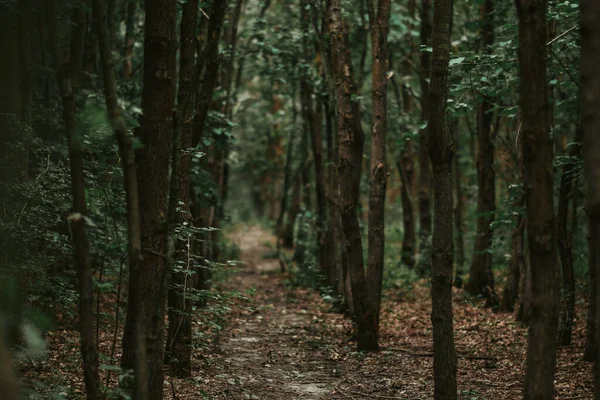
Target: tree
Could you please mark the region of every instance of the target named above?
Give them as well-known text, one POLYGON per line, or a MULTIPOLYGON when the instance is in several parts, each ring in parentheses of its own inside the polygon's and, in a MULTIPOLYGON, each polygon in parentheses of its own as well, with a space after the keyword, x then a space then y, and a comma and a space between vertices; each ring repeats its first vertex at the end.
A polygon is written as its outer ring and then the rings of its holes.
MULTIPOLYGON (((488 88, 483 88, 482 101, 478 108, 477 117, 477 137, 478 141, 477 162, 478 191, 477 202, 477 230, 474 251, 470 271, 469 281, 466 290, 473 295, 483 295, 487 300, 487 306, 497 306, 498 300, 494 292, 494 279, 492 271, 492 255, 491 251, 492 239, 491 223, 493 222, 496 205, 495 174, 494 167, 494 151, 492 121, 493 116, 492 112, 493 102, 488 88)), ((482 7, 482 24, 481 37, 484 54, 491 54, 494 40, 494 22, 493 17, 494 9, 492 0, 486 0, 482 7)))
POLYGON ((143 259, 137 271, 131 271, 129 286, 130 299, 137 289, 144 300, 141 309, 136 309, 135 302, 129 302, 123 340, 122 368, 133 369, 135 354, 135 320, 140 312, 144 321, 146 338, 148 373, 148 399, 162 399, 164 378, 164 331, 168 282, 168 274, 164 259, 169 169, 173 131, 173 111, 175 103, 176 55, 177 48, 176 21, 177 2, 173 0, 154 1, 149 0, 145 1, 144 67, 142 102, 143 114, 137 134, 143 146, 136 155, 138 170, 140 209, 143 259))
POLYGON ((595 399, 600 398, 600 370, 598 366, 599 354, 598 337, 599 327, 598 327, 600 304, 598 270, 600 253, 598 249, 598 239, 600 232, 600 167, 598 163, 598 155, 600 151, 600 138, 597 133, 600 128, 600 117, 597 111, 600 104, 600 74, 598 60, 600 52, 600 4, 594 1, 585 0, 581 2, 580 19, 581 32, 580 87, 581 126, 583 138, 582 151, 587 192, 587 208, 590 230, 590 256, 595 258, 590 260, 590 269, 595 267, 595 271, 590 270, 590 274, 595 274, 595 298, 591 298, 590 302, 595 303, 595 324, 595 352, 595 399))
POLYGON ((527 218, 527 232, 531 269, 532 312, 529 327, 524 399, 551 399, 554 394, 553 383, 556 364, 556 353, 558 326, 558 303, 560 296, 560 278, 556 246, 555 218, 553 203, 552 150, 549 127, 549 110, 545 52, 546 44, 546 0, 517 0, 516 5, 519 24, 519 68, 520 74, 519 103, 522 120, 521 128, 524 174, 523 181, 527 218))
POLYGON ((376 319, 369 301, 367 285, 364 268, 361 233, 357 215, 357 210, 361 173, 364 136, 360 120, 360 110, 358 104, 353 98, 357 91, 352 72, 352 66, 350 54, 341 14, 341 0, 333 0, 329 3, 328 14, 333 76, 336 88, 339 158, 338 170, 339 188, 339 206, 348 264, 348 274, 350 279, 353 302, 354 314, 358 332, 358 349, 363 350, 376 350, 378 346, 377 341, 377 331, 373 329, 373 324, 376 319))
MULTIPOLYGON (((132 275, 133 277, 140 276, 139 267, 142 259, 141 248, 141 228, 137 174, 132 139, 127 130, 118 102, 117 87, 110 46, 107 19, 103 0, 93 0, 92 4, 99 46, 100 59, 102 68, 106 107, 109 120, 113 128, 118 144, 122 161, 127 208, 128 239, 129 267, 130 271, 135 271, 132 275)), ((135 392, 136 398, 146 398, 148 389, 144 324, 141 312, 132 318, 134 343, 134 364, 135 392)), ((135 309, 141 310, 142 300, 138 284, 133 286, 134 292, 130 292, 130 301, 135 309)))
MULTIPOLYGON (((419 243, 417 271, 420 275, 425 275, 429 274, 431 259, 431 251, 430 247, 431 233, 431 168, 427 146, 428 134, 427 132, 428 126, 420 130, 419 135, 418 166, 419 164, 418 188, 419 230, 419 243)), ((431 56, 427 48, 430 44, 431 30, 431 0, 422 0, 420 12, 421 21, 420 32, 421 46, 423 50, 420 54, 420 62, 419 79, 421 91, 421 121, 429 121, 429 83, 431 56)))
MULTIPOLYGON (((565 307, 560 307, 563 311, 562 322, 560 326, 559 337, 561 347, 571 345, 572 332, 575 318, 575 281, 573 259, 571 248, 572 244, 567 229, 570 197, 573 189, 574 173, 575 166, 581 150, 581 130, 579 129, 576 135, 574 144, 570 147, 569 154, 569 160, 563 167, 559 190, 559 196, 557 210, 557 242, 561 266, 565 307)), ((576 209, 575 203, 573 209, 576 209)))
POLYGON ((79 304, 80 342, 87 398, 93 400, 104 398, 100 386, 98 347, 94 330, 93 295, 93 281, 89 242, 86 235, 86 225, 89 220, 87 215, 85 178, 83 153, 81 149, 81 139, 76 120, 77 107, 75 99, 75 94, 83 59, 84 31, 85 14, 81 8, 76 8, 73 12, 69 54, 67 59, 63 61, 59 38, 56 25, 57 17, 55 1, 51 0, 46 3, 47 10, 49 39, 62 101, 63 115, 69 158, 71 181, 71 189, 73 201, 71 210, 67 218, 72 235, 75 252, 75 261, 78 268, 79 282, 79 304))
POLYGON ((170 366, 171 374, 178 377, 191 377, 192 333, 192 303, 187 297, 193 281, 191 265, 191 238, 186 238, 175 230, 179 227, 183 231, 192 221, 190 206, 190 188, 192 129, 198 73, 196 63, 196 31, 198 8, 198 0, 190 0, 184 4, 180 24, 179 90, 177 100, 171 169, 171 180, 168 216, 169 228, 166 249, 167 259, 170 265, 168 267, 177 271, 173 273, 168 295, 169 317, 166 351, 170 366))
POLYGON ((454 254, 452 208, 453 201, 452 162, 455 150, 446 122, 446 104, 448 93, 448 75, 450 40, 451 0, 435 0, 434 9, 432 46, 433 47, 429 97, 428 149, 433 168, 434 206, 434 225, 432 243, 431 289, 432 307, 431 317, 433 328, 434 366, 434 399, 457 399, 457 390, 456 377, 457 361, 453 333, 452 293, 453 263, 454 254))
POLYGON ((387 38, 389 30, 389 21, 391 0, 379 0, 376 7, 373 0, 367 0, 369 15, 373 67, 372 78, 372 92, 373 114, 371 137, 370 184, 368 227, 367 289, 375 319, 375 340, 378 340, 382 284, 384 267, 385 221, 384 215, 387 181, 386 150, 387 89, 387 38))

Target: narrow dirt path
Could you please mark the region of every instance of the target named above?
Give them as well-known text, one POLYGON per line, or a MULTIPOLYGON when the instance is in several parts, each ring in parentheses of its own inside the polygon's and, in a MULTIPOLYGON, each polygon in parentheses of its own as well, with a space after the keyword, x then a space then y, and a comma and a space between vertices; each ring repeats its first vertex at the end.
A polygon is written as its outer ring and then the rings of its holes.
POLYGON ((340 372, 322 342, 321 329, 316 324, 319 320, 315 315, 322 315, 323 303, 311 297, 315 295, 304 290, 286 288, 287 276, 281 274, 278 258, 265 258, 274 254, 275 240, 272 234, 259 227, 239 228, 228 237, 241 249, 240 259, 243 263, 237 273, 231 275, 227 282, 218 285, 218 291, 254 292, 250 301, 236 300, 228 316, 223 335, 219 341, 220 355, 213 360, 213 368, 209 368, 210 377, 204 376, 203 385, 211 391, 205 395, 209 398, 248 399, 324 399, 340 380, 340 372))

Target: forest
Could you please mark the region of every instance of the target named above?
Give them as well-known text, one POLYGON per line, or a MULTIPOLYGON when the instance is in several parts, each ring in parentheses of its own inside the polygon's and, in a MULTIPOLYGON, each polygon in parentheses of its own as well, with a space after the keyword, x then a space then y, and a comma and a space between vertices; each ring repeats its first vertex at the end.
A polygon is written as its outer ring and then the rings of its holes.
POLYGON ((230 399, 328 399, 493 400, 600 399, 600 137, 600 1, 585 0, 0 0, 0 400, 41 399, 137 400, 230 399))

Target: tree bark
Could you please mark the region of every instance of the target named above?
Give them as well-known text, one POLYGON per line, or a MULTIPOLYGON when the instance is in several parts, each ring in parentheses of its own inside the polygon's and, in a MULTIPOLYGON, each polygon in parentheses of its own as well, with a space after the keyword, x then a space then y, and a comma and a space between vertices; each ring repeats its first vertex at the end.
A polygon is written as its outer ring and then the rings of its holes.
POLYGON ((429 105, 428 148, 433 168, 434 196, 435 206, 432 251, 431 283, 432 309, 431 318, 433 327, 434 365, 434 400, 457 399, 457 385, 456 380, 457 360, 453 335, 452 287, 453 275, 453 232, 452 209, 453 201, 452 162, 455 151, 454 144, 448 131, 445 114, 448 91, 448 74, 450 42, 451 0, 435 0, 434 7, 433 34, 432 45, 433 49, 429 96, 429 105))
POLYGON ((591 241, 590 255, 595 255, 593 262, 590 262, 590 268, 595 267, 595 297, 589 300, 596 304, 595 325, 595 399, 600 399, 600 369, 598 365, 600 358, 600 348, 598 344, 600 301, 600 278, 598 280, 600 264, 598 259, 600 252, 598 248, 600 229, 600 168, 598 154, 600 154, 600 137, 597 133, 600 129, 600 116, 598 112, 600 104, 600 58, 600 5, 597 1, 583 0, 580 5, 581 47, 580 70, 580 96, 581 118, 583 137, 583 145, 582 150, 587 191, 587 202, 586 206, 589 220, 591 241))
MULTIPOLYGON (((110 46, 108 29, 103 0, 93 0, 92 4, 99 46, 99 50, 102 69, 107 113, 119 146, 123 170, 127 209, 129 268, 135 276, 139 276, 139 267, 142 259, 141 246, 141 226, 139 202, 137 173, 131 136, 127 130, 118 102, 117 86, 112 61, 112 52, 110 46)), ((146 398, 148 389, 144 323, 144 317, 142 313, 142 299, 139 291, 131 292, 129 300, 137 311, 134 322, 133 333, 135 342, 134 359, 135 394, 138 399, 146 398)), ((134 285, 135 290, 140 285, 134 285)))
POLYGON ((528 334, 528 344, 524 396, 525 399, 551 399, 554 395, 553 382, 555 373, 560 291, 560 280, 558 260, 556 248, 556 237, 553 198, 552 145, 550 137, 548 92, 545 55, 546 39, 546 0, 517 0, 516 5, 519 22, 519 42, 520 98, 519 102, 522 119, 521 131, 522 139, 522 153, 524 169, 524 187, 527 216, 527 231, 531 268, 532 311, 528 334))
POLYGON ((169 318, 166 347, 167 358, 170 365, 171 375, 182 378, 191 376, 192 336, 192 302, 186 298, 189 288, 193 286, 191 251, 191 238, 177 237, 176 226, 184 227, 192 222, 190 207, 190 189, 192 126, 197 81, 196 64, 196 31, 198 7, 198 0, 188 0, 183 7, 180 28, 179 87, 175 125, 174 145, 171 168, 171 181, 169 207, 169 229, 167 243, 167 257, 174 272, 168 294, 169 318))
POLYGON ((85 176, 83 159, 77 122, 77 109, 75 96, 77 83, 83 60, 85 14, 81 8, 73 10, 69 57, 63 61, 56 24, 57 20, 56 7, 54 0, 50 0, 46 2, 47 12, 49 40, 56 69, 60 92, 62 98, 63 118, 68 147, 73 204, 71 211, 67 217, 75 250, 75 261, 78 268, 79 284, 79 305, 80 345, 83 364, 83 373, 87 398, 92 400, 104 398, 100 383, 98 353, 95 331, 93 299, 93 280, 89 244, 86 234, 87 213, 85 187, 85 176))
MULTIPOLYGON (((454 206, 454 221, 456 236, 456 254, 454 280, 454 286, 457 288, 461 288, 463 284, 465 254, 464 249, 464 195, 462 187, 462 177, 460 165, 460 157, 458 151, 453 158, 453 167, 455 186, 456 203, 454 206)), ((456 132, 458 125, 458 120, 454 119, 449 124, 449 129, 451 132, 451 136, 456 143, 456 132)))
POLYGON ((338 120, 339 154, 339 207, 345 246, 348 263, 348 273, 350 277, 352 295, 358 334, 358 349, 365 351, 376 350, 378 346, 377 341, 377 333, 374 329, 375 316, 369 298, 364 268, 363 251, 361 233, 357 213, 364 141, 364 133, 361 126, 359 105, 353 98, 357 93, 352 72, 352 66, 350 54, 341 16, 341 0, 330 0, 328 12, 331 53, 336 93, 338 120))
POLYGON ((581 129, 578 129, 575 138, 575 143, 570 147, 569 154, 569 161, 564 165, 560 182, 559 195, 557 210, 557 241, 562 273, 562 286, 564 297, 564 305, 561 309, 563 314, 561 318, 562 322, 559 331, 559 342, 561 346, 569 346, 571 343, 572 333, 575 317, 575 283, 574 268, 571 248, 572 244, 569 235, 567 227, 568 223, 569 203, 572 192, 574 176, 573 175, 573 169, 576 163, 575 158, 578 158, 581 150, 580 144, 582 139, 581 129))
MULTIPOLYGON (((486 305, 492 307, 498 305, 498 299, 494 291, 494 279, 492 271, 492 257, 491 248, 493 235, 491 227, 496 207, 495 200, 496 194, 495 185, 494 152, 492 122, 493 116, 491 112, 493 105, 492 98, 486 93, 482 93, 482 102, 479 106, 477 117, 477 136, 478 140, 477 163, 478 192, 477 201, 477 230, 472 261, 470 268, 470 277, 466 289, 471 295, 480 295, 486 298, 486 305)), ((482 38, 483 54, 491 55, 494 38, 494 28, 493 15, 494 9, 492 0, 485 0, 481 11, 482 15, 482 29, 481 34, 482 38)))
MULTIPOLYGON (((515 219, 515 226, 512 231, 511 236, 511 256, 507 281, 503 294, 501 305, 502 310, 510 312, 514 311, 514 307, 517 302, 519 295, 519 284, 521 280, 521 272, 525 270, 524 241, 524 232, 526 224, 526 219, 519 213, 515 219)), ((516 209, 522 209, 524 205, 524 197, 520 194, 514 205, 516 209)))
MULTIPOLYGON (((316 200, 317 204, 317 244, 319 265, 330 286, 334 287, 336 282, 335 263, 330 238, 331 223, 329 219, 328 214, 322 138, 322 109, 315 107, 312 97, 313 93, 309 72, 305 69, 301 73, 301 79, 300 86, 302 101, 303 116, 307 123, 309 129, 314 163, 316 200)), ((305 0, 300 0, 301 22, 303 33, 303 46, 304 60, 307 66, 312 63, 309 39, 309 31, 311 20, 309 2, 305 0)))
MULTIPOLYGON (((429 155, 427 145, 429 127, 427 126, 419 132, 419 138, 420 142, 418 156, 419 172, 418 181, 419 233, 419 243, 417 271, 420 275, 424 276, 430 274, 431 260, 431 170, 429 155)), ((421 90, 421 120, 428 123, 429 118, 429 84, 428 80, 430 76, 431 53, 427 51, 420 51, 420 69, 419 78, 421 90)), ((431 0, 422 0, 420 13, 421 19, 420 33, 421 45, 426 47, 430 45, 430 38, 432 29, 431 20, 431 0)))
POLYGON ((376 8, 373 0, 367 0, 369 15, 373 67, 372 78, 372 92, 373 114, 371 137, 370 182, 369 202, 368 229, 367 288, 370 299, 368 304, 373 308, 371 312, 375 318, 373 325, 375 340, 379 340, 379 327, 381 296, 384 265, 385 231, 385 219, 384 215, 387 180, 386 149, 387 90, 387 38, 389 30, 389 19, 391 4, 391 0, 379 0, 376 8))
POLYGON ((592 362, 596 360, 596 347, 597 339, 596 335, 597 325, 597 304, 596 300, 597 286, 597 279, 598 257, 597 253, 598 239, 591 225, 591 221, 589 221, 588 230, 588 265, 589 287, 589 297, 586 322, 586 339, 583 360, 592 362))
POLYGON ((138 172, 143 259, 137 271, 132 271, 129 286, 130 296, 138 291, 143 300, 142 310, 136 310, 132 302, 128 302, 128 309, 123 338, 122 368, 129 369, 133 367, 136 344, 134 334, 136 313, 140 312, 144 314, 148 371, 148 400, 163 400, 164 372, 165 319, 168 282, 168 274, 163 253, 165 249, 168 182, 173 132, 173 112, 175 103, 176 55, 177 49, 176 20, 177 4, 175 0, 154 1, 145 0, 144 67, 142 102, 143 115, 137 133, 144 147, 136 153, 138 172))

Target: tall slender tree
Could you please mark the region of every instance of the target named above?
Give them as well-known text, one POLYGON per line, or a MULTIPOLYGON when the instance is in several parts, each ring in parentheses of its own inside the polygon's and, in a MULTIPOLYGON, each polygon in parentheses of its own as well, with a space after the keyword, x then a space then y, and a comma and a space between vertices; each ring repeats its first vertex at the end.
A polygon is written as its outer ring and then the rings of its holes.
POLYGON ((583 0, 580 7, 581 43, 580 74, 581 78, 580 93, 581 123, 583 138, 583 144, 582 151, 587 191, 587 208, 590 230, 590 254, 595 256, 595 260, 590 260, 590 268, 595 267, 595 279, 595 298, 589 299, 596 304, 595 348, 591 346, 596 353, 594 358, 596 363, 595 374, 595 399, 600 399, 600 369, 598 365, 600 358, 600 348, 598 338, 600 315, 600 295, 599 262, 600 252, 598 248, 598 240, 600 233, 600 165, 598 155, 600 151, 600 137, 597 133, 600 129, 600 116, 597 111, 600 106, 600 4, 592 0, 583 0))
POLYGON ((371 137, 370 182, 368 227, 367 289, 375 318, 374 327, 376 336, 374 340, 378 340, 381 295, 384 265, 385 223, 384 215, 387 181, 386 150, 387 91, 387 40, 389 29, 389 21, 391 0, 379 0, 375 6, 374 0, 367 0, 369 16, 373 68, 372 77, 372 92, 373 114, 371 137))
POLYGON ((58 20, 55 1, 51 0, 46 2, 48 23, 48 33, 52 56, 54 60, 62 103, 63 115, 69 158, 71 181, 71 189, 73 200, 72 208, 67 218, 72 235, 75 252, 75 261, 78 268, 79 284, 79 304, 80 344, 83 363, 83 372, 87 398, 94 400, 104 398, 101 389, 99 371, 99 358, 94 326, 93 297, 93 283, 91 259, 89 242, 86 235, 86 225, 89 218, 87 214, 84 162, 80 133, 77 120, 76 89, 78 85, 83 59, 83 49, 85 34, 85 14, 81 7, 75 8, 71 19, 72 27, 68 57, 64 60, 60 46, 60 40, 57 27, 58 20))
MULTIPOLYGON (((93 0, 92 5, 99 47, 99 53, 101 62, 107 113, 118 143, 123 167, 124 187, 126 195, 128 235, 129 271, 136 271, 133 276, 139 276, 139 266, 142 258, 141 249, 141 225, 139 205, 137 173, 132 139, 128 131, 119 106, 115 73, 113 69, 112 54, 109 39, 107 17, 103 0, 93 0)), ((135 344, 134 358, 135 398, 146 398, 148 390, 144 322, 142 313, 138 313, 135 317, 133 331, 135 344)), ((142 297, 139 291, 131 292, 129 300, 137 310, 141 310, 142 297)), ((134 285, 134 289, 138 289, 139 285, 134 285)))
POLYGON ((169 315, 166 350, 172 376, 187 377, 191 375, 192 335, 192 303, 187 297, 193 285, 191 249, 192 237, 176 237, 176 227, 189 225, 192 220, 190 208, 190 189, 192 126, 198 73, 196 65, 196 30, 198 10, 198 0, 190 0, 183 5, 180 28, 179 85, 175 118, 175 127, 171 168, 171 180, 169 204, 169 227, 166 251, 170 267, 177 271, 173 275, 168 295, 169 315))
POLYGON ((348 272, 351 288, 354 312, 358 333, 358 349, 363 350, 377 350, 377 332, 372 329, 376 317, 370 304, 364 267, 363 250, 361 234, 357 213, 364 141, 364 135, 360 119, 361 115, 359 106, 353 98, 357 91, 352 71, 352 66, 349 48, 342 18, 342 8, 340 0, 331 0, 328 9, 329 28, 333 76, 336 88, 339 161, 338 167, 339 175, 339 208, 348 266, 348 272))
POLYGON ((429 106, 428 147, 433 169, 434 201, 434 225, 432 243, 432 258, 431 281, 433 339, 434 353, 434 398, 441 400, 457 399, 457 386, 456 379, 457 361, 453 333, 452 288, 454 250, 452 209, 453 201, 452 162, 455 152, 455 148, 446 123, 446 106, 448 94, 448 74, 450 43, 451 0, 435 0, 433 24, 431 84, 429 92, 429 106))
POLYGON ((143 146, 136 155, 138 170, 143 259, 137 271, 131 271, 129 286, 130 297, 138 289, 144 300, 141 310, 135 309, 135 302, 129 302, 123 340, 122 366, 127 369, 133 369, 135 350, 135 321, 137 313, 142 313, 144 319, 146 339, 148 372, 148 400, 163 400, 164 372, 165 320, 168 282, 168 272, 165 266, 164 250, 165 250, 168 183, 173 131, 173 112, 175 104, 176 62, 177 43, 176 26, 177 0, 145 0, 144 66, 142 102, 143 114, 137 134, 143 146))
POLYGON ((524 172, 523 180, 527 215, 527 235, 529 248, 531 271, 530 281, 532 296, 532 311, 528 334, 528 343, 524 399, 551 399, 554 395, 553 381, 556 364, 556 355, 558 324, 558 308, 560 296, 560 278, 556 245, 555 218, 553 202, 552 149, 550 135, 550 121, 545 51, 546 47, 546 22, 547 0, 516 0, 519 25, 519 49, 520 95, 519 102, 522 119, 521 129, 524 172))
MULTIPOLYGON (((467 291, 474 295, 481 295, 486 298, 488 306, 497 306, 498 300, 494 290, 494 279, 492 271, 492 255, 491 251, 492 239, 492 232, 491 223, 493 222, 496 205, 495 174, 494 165, 494 151, 492 122, 493 116, 491 112, 493 105, 493 100, 490 96, 488 88, 484 88, 482 99, 477 112, 477 141, 478 145, 477 158, 477 178, 478 184, 477 207, 477 228, 474 251, 470 271, 469 281, 466 287, 467 291)), ((494 6, 492 0, 485 0, 481 10, 481 20, 482 26, 481 31, 482 53, 487 55, 491 54, 494 41, 494 6)))
MULTIPOLYGON (((428 135, 427 131, 429 128, 428 126, 420 130, 419 135, 418 166, 419 164, 418 188, 419 232, 419 246, 418 255, 417 272, 422 275, 426 275, 430 273, 431 255, 431 198, 431 166, 427 147, 428 135)), ((420 11, 421 24, 420 29, 420 36, 422 51, 420 53, 420 62, 419 79, 421 91, 421 120, 428 123, 429 117, 429 82, 431 58, 431 54, 426 48, 430 46, 432 26, 431 23, 431 0, 422 0, 420 11)))

